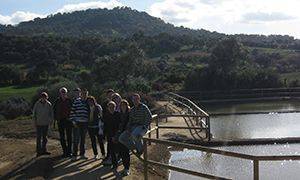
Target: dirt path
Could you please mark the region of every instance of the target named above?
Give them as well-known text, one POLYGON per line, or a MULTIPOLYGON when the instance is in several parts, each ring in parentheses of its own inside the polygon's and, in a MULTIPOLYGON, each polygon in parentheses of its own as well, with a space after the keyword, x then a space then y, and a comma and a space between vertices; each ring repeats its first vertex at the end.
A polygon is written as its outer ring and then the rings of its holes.
MULTIPOLYGON (((73 161, 67 158, 63 159, 59 157, 61 150, 58 140, 52 140, 49 141, 49 150, 53 154, 50 156, 43 156, 38 158, 34 158, 31 164, 27 165, 27 167, 10 176, 10 179, 53 179, 57 180, 62 179, 81 179, 85 180, 104 179, 115 179, 136 180, 143 179, 143 164, 139 159, 132 155, 131 160, 130 176, 122 177, 117 173, 113 172, 110 167, 102 165, 102 160, 97 160, 93 158, 94 156, 92 151, 89 147, 86 151, 87 160, 79 160, 73 161)), ((0 140, 1 151, 6 144, 7 148, 3 151, 11 153, 3 157, 1 153, 1 161, 0 168, 4 166, 8 168, 2 168, 5 171, 13 169, 9 164, 15 165, 33 158, 35 149, 34 147, 35 141, 31 134, 35 134, 32 129, 28 130, 29 128, 28 122, 24 122, 22 127, 26 127, 26 133, 30 134, 30 138, 25 138, 22 129, 20 126, 15 127, 22 130, 15 136, 15 130, 6 130, 5 136, 9 136, 11 138, 0 140), (18 151, 19 155, 15 155, 18 151), (15 161, 11 161, 12 158, 15 161), (24 159, 20 161, 23 157, 24 159)), ((149 146, 148 153, 149 159, 167 163, 169 159, 170 155, 168 147, 152 144, 154 145, 149 146)), ((169 130, 160 130, 160 138, 168 138, 177 136, 190 137, 188 130, 169 130)), ((159 179, 168 179, 168 171, 153 167, 149 171, 150 179, 156 180, 159 179)), ((181 126, 186 125, 182 118, 168 118, 168 122, 163 121, 162 119, 161 124, 173 126, 181 126)), ((119 172, 124 168, 120 165, 117 171, 119 172)), ((3 129, 6 125, 2 124, 3 129)), ((9 125, 13 125, 11 121, 9 125)), ((87 143, 91 140, 87 139, 87 143)))

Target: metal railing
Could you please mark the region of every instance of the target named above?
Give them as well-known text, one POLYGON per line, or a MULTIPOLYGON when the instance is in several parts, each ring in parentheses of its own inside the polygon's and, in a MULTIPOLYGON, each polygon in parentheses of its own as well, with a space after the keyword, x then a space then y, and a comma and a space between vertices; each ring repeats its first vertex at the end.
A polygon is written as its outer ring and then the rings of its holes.
POLYGON ((193 102, 189 99, 187 98, 171 92, 164 95, 168 98, 169 102, 172 101, 185 109, 186 109, 186 114, 188 114, 188 116, 182 116, 185 120, 186 124, 190 127, 202 127, 197 129, 189 128, 190 132, 194 139, 198 138, 202 140, 207 139, 207 141, 210 141, 211 139, 210 122, 210 118, 209 114, 204 111, 193 102), (200 132, 205 129, 205 137, 201 137, 200 132), (196 138, 195 134, 196 135, 198 136, 196 138), (190 116, 193 115, 195 116, 190 116))
MULTIPOLYGON (((262 161, 273 161, 296 160, 300 160, 300 155, 274 156, 257 156, 240 153, 233 152, 215 149, 207 147, 196 145, 166 140, 160 139, 160 129, 164 129, 168 128, 173 129, 187 129, 191 127, 171 126, 163 126, 159 125, 160 119, 163 116, 155 115, 154 114, 153 119, 155 122, 155 127, 149 130, 143 138, 143 148, 144 152, 142 160, 144 165, 144 179, 147 180, 148 178, 148 166, 156 166, 167 169, 195 176, 211 179, 228 179, 230 178, 222 177, 211 174, 202 173, 175 166, 174 166, 156 161, 150 160, 148 158, 148 145, 152 143, 163 145, 171 146, 175 147, 184 148, 201 151, 214 154, 225 156, 238 158, 253 161, 253 180, 259 180, 259 163, 262 161), (151 134, 155 131, 156 133, 156 138, 151 138, 151 134)), ((167 115, 170 117, 176 116, 177 117, 184 115, 167 115)))

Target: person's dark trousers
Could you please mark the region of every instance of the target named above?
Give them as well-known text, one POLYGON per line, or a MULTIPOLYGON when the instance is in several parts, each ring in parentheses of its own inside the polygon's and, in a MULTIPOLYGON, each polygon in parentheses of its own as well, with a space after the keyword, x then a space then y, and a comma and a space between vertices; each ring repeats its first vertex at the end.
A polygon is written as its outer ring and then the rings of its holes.
POLYGON ((58 129, 60 137, 60 142, 63 150, 63 154, 66 156, 67 156, 71 155, 72 143, 72 122, 66 119, 62 119, 58 121, 58 129), (65 140, 67 139, 67 141, 65 140), (66 139, 65 138, 66 136, 66 139))
POLYGON ((107 140, 107 145, 108 151, 111 157, 112 165, 115 167, 117 167, 118 164, 116 155, 118 152, 118 143, 115 143, 113 142, 111 137, 108 137, 107 140))
POLYGON ((119 153, 122 159, 123 165, 125 169, 129 170, 130 164, 130 152, 128 148, 124 145, 120 143, 118 143, 119 151, 119 153))
POLYGON ((98 132, 99 132, 99 128, 93 128, 89 127, 88 129, 88 133, 90 137, 92 145, 92 147, 94 155, 98 155, 97 146, 97 140, 98 142, 100 147, 101 153, 104 157, 105 153, 105 150, 103 140, 103 136, 100 136, 98 132))
POLYGON ((46 152, 47 151, 46 147, 47 141, 48 127, 47 125, 45 126, 37 126, 36 129, 37 136, 36 139, 36 148, 37 154, 41 155, 42 154, 46 152))
POLYGON ((74 145, 73 143, 73 156, 77 156, 78 150, 78 146, 80 142, 80 156, 84 156, 85 154, 85 140, 87 131, 88 123, 82 122, 77 122, 77 128, 76 126, 73 130, 74 145))

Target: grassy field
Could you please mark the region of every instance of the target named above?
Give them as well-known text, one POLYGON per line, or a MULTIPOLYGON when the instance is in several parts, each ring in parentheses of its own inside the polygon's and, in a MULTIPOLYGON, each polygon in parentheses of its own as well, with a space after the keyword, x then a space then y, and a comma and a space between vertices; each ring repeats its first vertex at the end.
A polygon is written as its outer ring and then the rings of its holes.
POLYGON ((281 74, 281 79, 284 80, 282 79, 287 79, 289 81, 297 80, 300 81, 300 72, 294 72, 292 73, 287 73, 281 74))
POLYGON ((28 101, 30 101, 33 96, 36 92, 38 90, 39 86, 27 87, 12 86, 8 86, 6 87, 0 87, 0 101, 7 100, 9 97, 16 96, 25 98, 28 101))

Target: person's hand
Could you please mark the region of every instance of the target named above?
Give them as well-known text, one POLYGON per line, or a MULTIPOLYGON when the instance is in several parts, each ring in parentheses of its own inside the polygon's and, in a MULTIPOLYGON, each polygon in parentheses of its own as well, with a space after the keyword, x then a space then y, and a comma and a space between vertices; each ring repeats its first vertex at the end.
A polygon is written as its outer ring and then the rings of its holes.
POLYGON ((55 131, 56 124, 56 121, 53 121, 53 126, 52 126, 55 131))
POLYGON ((112 140, 113 143, 117 143, 117 141, 115 137, 113 137, 112 140))
POLYGON ((78 124, 77 126, 76 122, 73 122, 73 124, 74 128, 78 128, 78 124))

